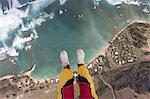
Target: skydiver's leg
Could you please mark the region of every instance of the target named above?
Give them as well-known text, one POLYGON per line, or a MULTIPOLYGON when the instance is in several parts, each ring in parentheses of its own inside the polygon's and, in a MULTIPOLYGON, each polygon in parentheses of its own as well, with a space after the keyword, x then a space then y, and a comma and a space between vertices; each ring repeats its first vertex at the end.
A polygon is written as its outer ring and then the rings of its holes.
POLYGON ((91 76, 86 66, 84 61, 85 55, 84 51, 81 49, 77 49, 77 63, 78 65, 77 72, 79 76, 78 77, 78 82, 80 89, 80 99, 98 99, 95 89, 93 81, 91 76))
POLYGON ((60 54, 60 58, 63 68, 63 69, 60 74, 58 86, 58 94, 57 99, 74 99, 74 88, 73 83, 74 79, 73 77, 73 73, 70 69, 70 65, 67 53, 66 51, 62 51, 60 54))

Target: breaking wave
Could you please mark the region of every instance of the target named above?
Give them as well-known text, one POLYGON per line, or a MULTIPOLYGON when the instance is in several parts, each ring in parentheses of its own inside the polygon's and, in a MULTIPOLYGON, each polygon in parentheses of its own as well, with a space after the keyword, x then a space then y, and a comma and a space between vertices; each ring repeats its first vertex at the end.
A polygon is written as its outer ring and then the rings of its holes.
MULTIPOLYGON (((148 13, 146 14, 150 14, 150 1, 148 0, 106 0, 109 4, 114 5, 121 5, 123 3, 130 5, 134 5, 139 6, 143 8, 143 12, 148 13)), ((95 2, 102 2, 104 0, 92 0, 95 2)), ((96 4, 98 3, 94 3, 96 4)))
MULTIPOLYGON (((53 18, 55 14, 53 11, 49 14, 41 11, 45 8, 54 2, 56 0, 37 0, 30 2, 28 1, 30 0, 23 0, 26 2, 22 2, 19 0, 1 0, 0 3, 0 60, 3 60, 9 57, 10 56, 15 56, 13 57, 19 56, 19 51, 16 50, 21 50, 25 48, 27 50, 31 48, 33 46, 25 43, 39 38, 38 34, 36 31, 36 27, 39 26, 48 19, 53 19, 53 18), (11 40, 10 42, 12 42, 11 44, 7 44, 7 40, 8 41, 11 40), (27 37, 25 34, 27 34, 28 33, 27 37)), ((60 4, 61 5, 62 5, 68 0, 59 0, 60 4)))

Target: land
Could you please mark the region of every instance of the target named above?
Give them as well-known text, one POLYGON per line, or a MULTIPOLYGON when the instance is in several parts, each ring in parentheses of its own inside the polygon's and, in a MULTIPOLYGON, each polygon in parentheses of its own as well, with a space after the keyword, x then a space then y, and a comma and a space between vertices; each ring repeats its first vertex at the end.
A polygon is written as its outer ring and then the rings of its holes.
MULTIPOLYGON (((107 48, 103 50, 104 51, 99 53, 87 64, 87 68, 90 70, 89 71, 93 78, 98 96, 102 99, 114 99, 114 97, 118 99, 149 99, 150 95, 150 23, 146 22, 139 22, 135 21, 137 22, 133 22, 128 25, 114 36, 108 43, 109 43, 107 48)), ((0 99, 56 99, 57 91, 57 85, 59 80, 57 77, 44 79, 42 80, 37 80, 33 78, 32 77, 28 72, 23 75, 14 76, 10 77, 10 76, 0 80, 0 99)), ((79 91, 77 87, 75 90, 76 99, 78 99, 79 93, 79 91)), ((76 84, 75 82, 75 86, 79 86, 76 84)))

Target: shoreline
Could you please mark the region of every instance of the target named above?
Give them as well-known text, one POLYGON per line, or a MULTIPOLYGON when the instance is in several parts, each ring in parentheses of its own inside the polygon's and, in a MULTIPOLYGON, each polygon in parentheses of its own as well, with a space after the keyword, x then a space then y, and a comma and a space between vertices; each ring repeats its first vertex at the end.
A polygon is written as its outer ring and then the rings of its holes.
MULTIPOLYGON (((17 77, 18 75, 18 77, 27 75, 32 78, 36 80, 40 80, 52 78, 58 78, 59 75, 58 75, 51 77, 44 77, 40 79, 33 78, 32 74, 33 70, 34 72, 35 66, 32 66, 31 69, 28 70, 23 72, 22 74, 14 75, 8 75, 1 77, 0 76, 0 81, 2 81, 4 79, 10 79, 12 77, 17 77)), ((118 32, 116 32, 114 36, 111 37, 109 41, 112 42, 113 42, 116 37, 118 37, 118 35, 122 33, 127 27, 135 23, 141 23, 150 24, 150 22, 145 20, 134 20, 129 23, 122 29, 118 32)), ((109 49, 110 44, 108 42, 107 44, 103 49, 99 50, 97 54, 96 53, 93 57, 92 56, 86 64, 87 66, 89 64, 100 55, 104 55, 105 57, 105 52, 106 54, 108 47, 109 49)))
MULTIPOLYGON (((130 26, 135 23, 139 23, 150 24, 150 21, 142 20, 136 20, 132 21, 130 23, 126 24, 124 28, 123 28, 118 32, 116 32, 114 36, 112 36, 108 42, 111 41, 109 42, 113 42, 114 41, 117 36, 118 38, 118 35, 122 33, 128 26, 130 26)), ((100 55, 104 55, 105 57, 105 52, 106 54, 108 47, 109 49, 110 44, 108 43, 106 44, 108 45, 99 51, 98 52, 98 53, 91 58, 87 63, 88 64, 89 64, 100 55)))
POLYGON ((86 65, 90 64, 90 63, 96 59, 99 55, 105 55, 106 52, 108 47, 110 46, 108 45, 99 51, 98 52, 98 53, 91 58, 87 63, 86 65))

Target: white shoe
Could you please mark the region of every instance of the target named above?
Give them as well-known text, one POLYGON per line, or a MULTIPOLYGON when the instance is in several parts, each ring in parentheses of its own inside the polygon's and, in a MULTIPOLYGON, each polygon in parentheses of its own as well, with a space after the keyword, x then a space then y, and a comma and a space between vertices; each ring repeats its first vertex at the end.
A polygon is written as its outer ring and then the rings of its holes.
POLYGON ((85 56, 85 54, 83 50, 81 49, 77 49, 77 53, 76 51, 77 57, 77 64, 85 64, 84 60, 85 56))
POLYGON ((64 67, 70 65, 67 52, 65 50, 60 53, 60 59, 63 67, 64 65, 64 67))

